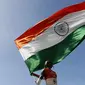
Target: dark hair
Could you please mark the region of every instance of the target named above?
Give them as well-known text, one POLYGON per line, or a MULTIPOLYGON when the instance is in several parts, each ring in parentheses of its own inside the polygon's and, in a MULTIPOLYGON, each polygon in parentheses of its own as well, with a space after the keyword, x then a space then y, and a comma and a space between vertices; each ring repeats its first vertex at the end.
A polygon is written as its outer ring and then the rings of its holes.
POLYGON ((52 62, 47 60, 45 63, 45 67, 52 68, 53 67, 53 63, 52 62))

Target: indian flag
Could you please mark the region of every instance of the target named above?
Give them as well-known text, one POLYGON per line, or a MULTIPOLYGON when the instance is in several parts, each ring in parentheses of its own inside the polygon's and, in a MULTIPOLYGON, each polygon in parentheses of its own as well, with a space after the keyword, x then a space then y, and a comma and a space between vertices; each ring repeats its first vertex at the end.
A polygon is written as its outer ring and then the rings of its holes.
POLYGON ((26 64, 29 69, 30 73, 41 69, 44 67, 44 64, 46 60, 50 60, 51 61, 55 64, 60 62, 61 61, 70 53, 84 40, 85 36, 85 2, 84 2, 77 4, 67 7, 64 8, 55 13, 51 16, 41 21, 32 27, 30 28, 20 36, 16 39, 15 40, 16 46, 17 44, 18 49, 22 56, 26 64))

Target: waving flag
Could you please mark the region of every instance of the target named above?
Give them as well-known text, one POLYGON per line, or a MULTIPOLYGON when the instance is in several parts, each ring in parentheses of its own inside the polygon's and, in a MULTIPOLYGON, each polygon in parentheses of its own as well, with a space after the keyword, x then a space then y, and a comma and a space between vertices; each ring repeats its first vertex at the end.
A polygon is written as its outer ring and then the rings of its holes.
POLYGON ((28 67, 30 72, 33 72, 42 69, 44 67, 44 63, 46 60, 50 60, 51 61, 55 64, 60 62, 61 61, 70 53, 84 40, 85 36, 85 2, 77 4, 76 4, 62 9, 55 13, 51 16, 38 23, 34 26, 30 28, 24 33, 15 40, 15 42, 24 60, 28 67))

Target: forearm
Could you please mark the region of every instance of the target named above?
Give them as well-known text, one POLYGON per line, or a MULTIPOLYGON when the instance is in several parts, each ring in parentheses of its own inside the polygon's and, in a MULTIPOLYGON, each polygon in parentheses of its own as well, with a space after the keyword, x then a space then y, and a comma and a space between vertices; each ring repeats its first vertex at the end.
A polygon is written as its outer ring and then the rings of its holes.
POLYGON ((39 78, 39 75, 34 73, 32 73, 32 76, 36 76, 35 77, 39 78))

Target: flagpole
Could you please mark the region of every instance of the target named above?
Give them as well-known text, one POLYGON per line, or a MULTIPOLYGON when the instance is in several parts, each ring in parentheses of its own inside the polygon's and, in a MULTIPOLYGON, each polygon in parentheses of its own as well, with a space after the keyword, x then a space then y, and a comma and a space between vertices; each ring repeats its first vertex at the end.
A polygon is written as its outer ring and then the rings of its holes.
POLYGON ((41 84, 41 79, 40 78, 41 76, 37 79, 36 84, 39 85, 41 84))

